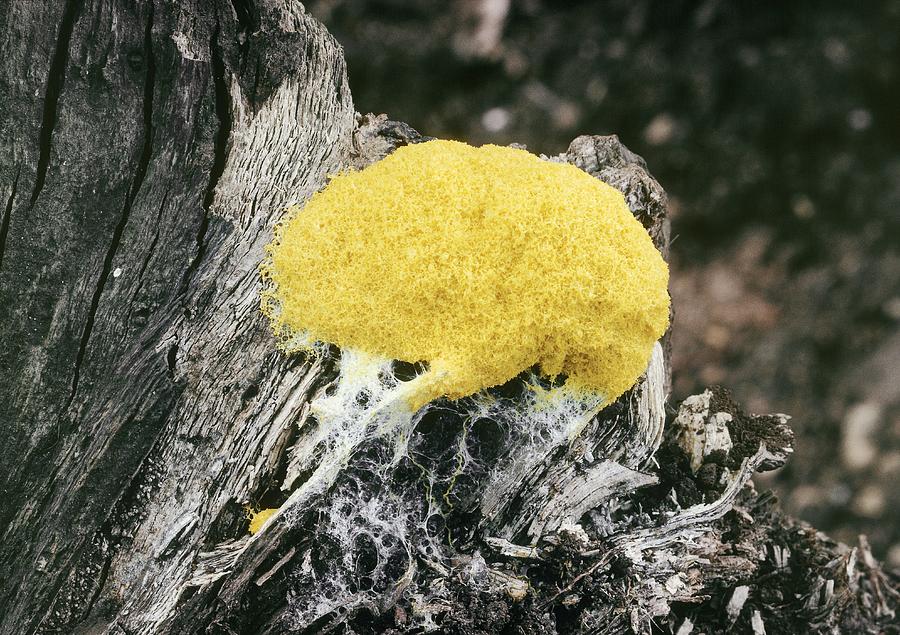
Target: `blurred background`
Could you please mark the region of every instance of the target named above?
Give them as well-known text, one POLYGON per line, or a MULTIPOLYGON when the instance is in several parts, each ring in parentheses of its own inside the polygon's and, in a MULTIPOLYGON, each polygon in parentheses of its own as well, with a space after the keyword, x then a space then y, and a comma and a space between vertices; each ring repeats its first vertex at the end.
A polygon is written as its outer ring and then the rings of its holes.
POLYGON ((757 479, 757 486, 773 488, 789 511, 842 541, 854 543, 857 533, 867 534, 878 556, 900 568, 900 1, 785 2, 612 0, 608 2, 527 0, 314 0, 306 6, 344 45, 355 104, 361 112, 385 112, 428 135, 479 143, 522 143, 535 153, 559 154, 577 134, 615 134, 646 159, 651 171, 669 193, 673 219, 672 294, 675 307, 673 404, 711 384, 723 384, 749 412, 788 412, 797 436, 795 457, 778 473, 757 479))

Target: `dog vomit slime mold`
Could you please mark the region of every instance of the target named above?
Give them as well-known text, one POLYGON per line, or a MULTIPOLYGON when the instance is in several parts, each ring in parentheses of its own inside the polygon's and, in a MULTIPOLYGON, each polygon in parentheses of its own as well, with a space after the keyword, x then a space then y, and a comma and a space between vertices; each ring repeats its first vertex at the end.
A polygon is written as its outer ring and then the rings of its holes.
POLYGON ((608 404, 629 388, 646 368, 654 345, 668 327, 668 268, 643 227, 631 214, 620 192, 571 165, 542 160, 523 150, 488 145, 476 148, 458 142, 437 140, 404 147, 362 171, 338 174, 302 207, 292 207, 277 228, 261 271, 266 283, 261 305, 286 350, 308 347, 323 341, 379 358, 428 363, 428 370, 402 386, 406 403, 413 411, 437 397, 459 398, 502 383, 537 364, 546 377, 567 376, 567 386, 597 394, 608 404))

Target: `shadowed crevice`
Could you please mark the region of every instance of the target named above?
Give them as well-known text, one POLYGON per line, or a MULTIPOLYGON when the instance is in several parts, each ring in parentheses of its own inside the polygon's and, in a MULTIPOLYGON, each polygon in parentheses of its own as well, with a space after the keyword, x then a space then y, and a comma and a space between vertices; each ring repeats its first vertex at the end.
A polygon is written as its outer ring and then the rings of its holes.
POLYGON ((67 411, 77 392, 81 369, 93 328, 100 301, 112 268, 112 263, 120 244, 136 197, 144 181, 151 160, 154 129, 152 120, 155 77, 156 71, 152 40, 153 8, 151 3, 145 35, 144 45, 147 64, 145 80, 143 104, 143 143, 133 182, 126 199, 119 221, 114 230, 113 236, 105 257, 102 270, 92 298, 84 330, 83 330, 75 363, 70 394, 63 412, 67 411))
POLYGON ((37 166, 35 183, 29 204, 34 205, 44 185, 49 164, 52 145, 53 132, 57 122, 58 103, 64 86, 66 71, 69 55, 70 42, 76 20, 83 5, 83 0, 69 0, 66 5, 61 22, 55 50, 52 58, 48 76, 44 107, 39 137, 39 156, 37 166))
POLYGON ((251 35, 259 28, 259 22, 258 11, 253 2, 246 0, 231 0, 231 4, 245 37, 251 35))
POLYGON ((179 295, 186 293, 191 280, 203 259, 207 248, 206 236, 209 225, 209 212, 214 200, 216 188, 225 168, 228 154, 228 144, 232 128, 231 113, 232 102, 225 77, 225 67, 218 41, 220 30, 218 24, 211 39, 211 61, 215 98, 215 111, 218 123, 218 129, 215 137, 213 162, 210 172, 210 176, 203 202, 203 214, 196 238, 197 251, 186 271, 180 288, 179 295))
POLYGON ((16 195, 19 175, 18 169, 12 185, 12 190, 5 209, 0 226, 0 270, 2 270, 3 259, 8 232, 11 219, 11 213, 16 195))

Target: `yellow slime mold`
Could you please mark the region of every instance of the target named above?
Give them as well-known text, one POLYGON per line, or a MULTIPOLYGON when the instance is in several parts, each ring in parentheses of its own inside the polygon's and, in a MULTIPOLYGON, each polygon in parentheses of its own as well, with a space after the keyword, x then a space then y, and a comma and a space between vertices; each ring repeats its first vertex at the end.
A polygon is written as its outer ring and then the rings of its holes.
POLYGON ((278 508, 271 508, 267 509, 263 509, 259 511, 250 511, 248 515, 250 520, 249 531, 250 534, 255 534, 259 532, 266 521, 274 515, 278 510, 278 508))
POLYGON ((295 334, 374 355, 411 362, 428 361, 430 370, 412 382, 406 399, 413 410, 440 396, 459 398, 505 382, 536 363, 547 376, 568 375, 570 383, 602 394, 610 402, 631 386, 645 369, 654 343, 668 327, 668 267, 618 191, 571 165, 547 162, 523 150, 489 145, 477 148, 458 142, 437 140, 401 148, 363 171, 338 174, 301 208, 293 206, 277 229, 261 272, 267 283, 261 306, 284 344, 295 334))

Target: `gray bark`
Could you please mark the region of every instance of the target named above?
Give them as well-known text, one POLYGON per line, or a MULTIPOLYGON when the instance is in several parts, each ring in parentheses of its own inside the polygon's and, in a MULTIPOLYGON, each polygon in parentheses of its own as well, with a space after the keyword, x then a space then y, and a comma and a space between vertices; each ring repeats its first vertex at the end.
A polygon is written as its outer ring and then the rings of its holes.
MULTIPOLYGON (((336 349, 318 359, 280 353, 258 308, 258 266, 274 224, 288 204, 301 203, 339 169, 364 167, 401 145, 425 140, 405 124, 355 114, 340 48, 321 26, 291 1, 46 3, 17 0, 0 5, 0 343, 0 420, 6 441, 0 462, 0 633, 140 633, 423 632, 689 632, 693 628, 777 632, 848 627, 877 632, 891 622, 897 593, 863 543, 849 550, 780 515, 749 480, 754 471, 782 465, 791 449, 784 416, 748 417, 718 389, 687 401, 664 435, 669 368, 664 340, 637 386, 601 412, 568 403, 536 417, 523 388, 528 374, 479 398, 429 404, 404 431, 375 426, 378 391, 402 381, 409 370, 397 365, 373 377, 364 396, 341 376, 353 361, 336 349), (245 505, 280 509, 262 530, 250 537, 245 505)), ((570 162, 619 188, 664 255, 669 247, 664 193, 641 160, 612 137, 579 137, 558 160, 570 162)))

